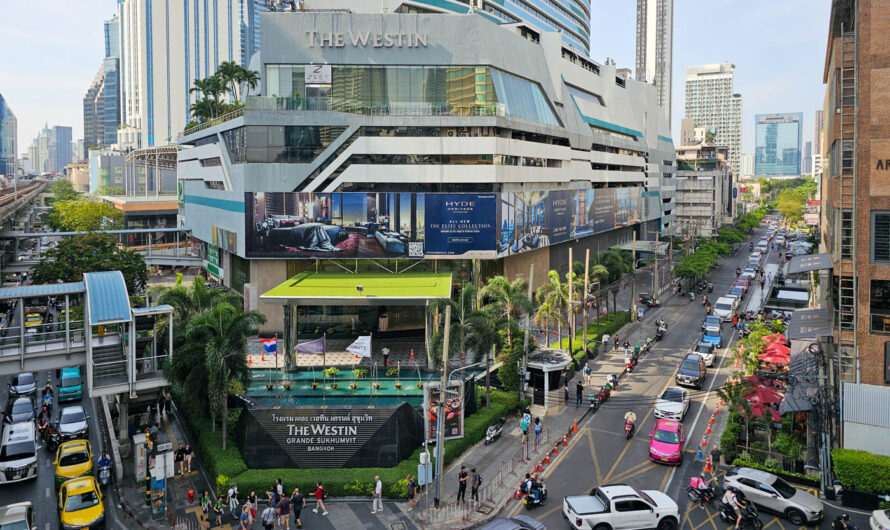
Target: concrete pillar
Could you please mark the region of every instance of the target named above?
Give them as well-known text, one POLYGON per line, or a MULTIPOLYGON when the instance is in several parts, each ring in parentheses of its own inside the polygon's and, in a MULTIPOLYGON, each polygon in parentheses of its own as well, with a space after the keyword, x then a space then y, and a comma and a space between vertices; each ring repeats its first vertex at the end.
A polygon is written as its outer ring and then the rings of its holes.
POLYGON ((122 393, 119 397, 118 408, 119 412, 118 423, 118 438, 123 441, 128 439, 128 407, 129 397, 127 393, 122 393))

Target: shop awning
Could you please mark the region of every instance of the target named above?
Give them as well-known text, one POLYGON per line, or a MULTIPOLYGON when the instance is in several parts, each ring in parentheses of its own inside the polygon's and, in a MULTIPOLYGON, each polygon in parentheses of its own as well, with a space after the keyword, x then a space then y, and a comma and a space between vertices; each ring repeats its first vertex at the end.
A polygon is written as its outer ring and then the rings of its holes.
POLYGON ((409 272, 398 274, 384 273, 373 273, 321 272, 317 273, 305 272, 293 277, 261 295, 261 299, 268 302, 278 302, 282 304, 313 305, 359 305, 366 306, 389 305, 425 305, 427 301, 451 296, 452 276, 451 272, 409 272))
POLYGON ((812 409, 817 396, 819 380, 818 358, 807 350, 809 343, 805 341, 792 341, 792 349, 789 367, 789 382, 785 391, 785 399, 780 405, 779 412, 783 414, 791 412, 806 412, 812 409))
POLYGON ((832 334, 832 319, 828 309, 822 308, 816 309, 802 309, 793 312, 787 329, 787 337, 792 340, 797 340, 805 338, 809 338, 816 339, 823 336, 832 334))
POLYGON ((810 271, 823 270, 827 270, 832 268, 831 260, 828 254, 814 254, 798 256, 791 259, 787 266, 787 274, 792 275, 810 271))

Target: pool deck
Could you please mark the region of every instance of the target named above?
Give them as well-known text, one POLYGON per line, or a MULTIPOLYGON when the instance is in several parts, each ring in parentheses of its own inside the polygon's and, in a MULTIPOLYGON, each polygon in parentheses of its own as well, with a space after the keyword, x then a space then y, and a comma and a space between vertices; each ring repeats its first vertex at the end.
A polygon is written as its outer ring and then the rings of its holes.
MULTIPOLYGON (((425 347, 423 341, 381 340, 372 340, 372 358, 361 358, 357 363, 355 356, 345 349, 354 341, 343 339, 328 339, 327 344, 328 351, 324 356, 311 354, 297 354, 296 361, 296 367, 325 366, 353 366, 367 368, 374 362, 379 368, 383 366, 383 357, 380 350, 387 345, 390 349, 389 362, 391 366, 400 366, 412 369, 415 365, 422 369, 426 367, 425 347), (411 359, 413 349, 414 359, 411 359)), ((281 368, 284 361, 283 356, 276 361, 276 354, 264 353, 263 347, 258 338, 253 338, 248 341, 247 351, 248 365, 253 368, 273 369, 277 367, 281 368)), ((280 350, 284 350, 284 340, 279 336, 278 345, 280 350)))

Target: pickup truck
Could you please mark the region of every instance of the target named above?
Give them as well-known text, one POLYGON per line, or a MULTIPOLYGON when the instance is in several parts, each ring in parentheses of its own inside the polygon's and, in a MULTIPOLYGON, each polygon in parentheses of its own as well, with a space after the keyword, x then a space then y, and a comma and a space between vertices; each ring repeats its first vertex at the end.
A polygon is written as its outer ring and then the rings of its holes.
POLYGON ((615 484, 593 488, 588 495, 566 496, 563 503, 563 515, 574 530, 634 530, 641 529, 676 530, 679 525, 679 512, 678 505, 664 493, 656 490, 638 490, 626 484, 615 484))

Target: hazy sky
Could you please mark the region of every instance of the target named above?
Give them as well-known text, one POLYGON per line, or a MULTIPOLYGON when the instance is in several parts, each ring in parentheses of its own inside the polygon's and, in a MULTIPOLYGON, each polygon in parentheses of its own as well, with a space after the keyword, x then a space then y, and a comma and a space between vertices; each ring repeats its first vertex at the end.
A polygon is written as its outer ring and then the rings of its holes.
MULTIPOLYGON (((743 151, 753 152, 753 122, 755 113, 804 112, 803 142, 813 139, 813 113, 821 107, 824 95, 822 76, 830 0, 675 0, 674 26, 673 135, 677 139, 682 116, 685 66, 729 61, 736 65, 735 89, 744 96, 743 151)), ((104 52, 102 22, 115 14, 117 4, 112 0, 0 0, 0 90, 18 118, 19 153, 23 153, 44 123, 72 126, 75 139, 83 136, 82 99, 100 65, 104 52)), ((606 57, 613 57, 620 67, 634 68, 636 0, 592 0, 592 58, 603 63, 606 57)))

